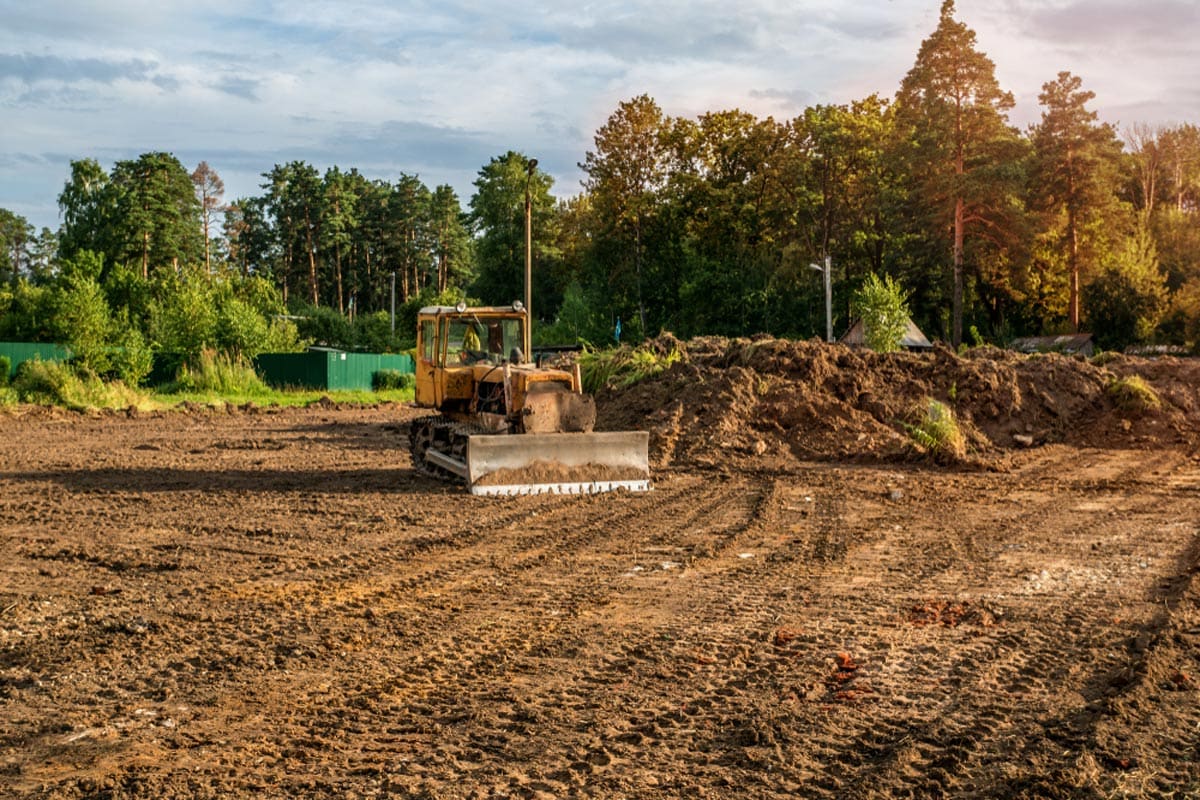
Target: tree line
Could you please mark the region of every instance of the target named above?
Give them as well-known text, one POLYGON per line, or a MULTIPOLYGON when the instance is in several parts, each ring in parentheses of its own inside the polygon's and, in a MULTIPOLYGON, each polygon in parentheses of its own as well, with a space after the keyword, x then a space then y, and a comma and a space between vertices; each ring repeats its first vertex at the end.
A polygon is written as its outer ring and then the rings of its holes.
POLYGON ((13 334, 21 292, 78 274, 81 260, 89 264, 114 318, 123 314, 158 348, 151 308, 136 301, 192 281, 227 286, 229 298, 253 284, 259 314, 296 321, 296 338, 395 349, 413 336, 406 319, 419 304, 465 297, 497 305, 523 296, 525 203, 532 219, 536 336, 540 341, 612 343, 620 323, 623 341, 670 330, 678 335, 767 333, 803 338, 824 332, 822 277, 809 266, 832 259, 836 328, 850 325, 852 297, 868 279, 892 281, 906 293, 913 320, 931 336, 958 343, 1006 342, 1014 336, 1090 330, 1104 348, 1151 342, 1196 345, 1200 336, 1200 132, 1195 124, 1115 130, 1090 109, 1094 96, 1079 77, 1063 71, 1042 86, 1040 121, 1021 132, 1008 121, 1014 102, 950 0, 944 0, 939 20, 892 98, 874 95, 849 103, 812 106, 793 119, 780 121, 733 109, 687 118, 669 116, 646 94, 621 102, 581 158, 582 192, 556 199, 553 180, 526 154, 510 150, 481 167, 465 208, 451 186, 427 187, 413 174, 389 182, 333 167, 323 172, 300 160, 264 172, 260 195, 226 201, 220 176, 203 161, 191 173, 169 153, 148 153, 105 170, 92 158, 75 161, 59 199, 63 225, 37 234, 19 217, 0 209, 0 276, 11 287, 0 294, 0 336, 13 334), (389 318, 393 292, 404 313, 392 337, 389 318))

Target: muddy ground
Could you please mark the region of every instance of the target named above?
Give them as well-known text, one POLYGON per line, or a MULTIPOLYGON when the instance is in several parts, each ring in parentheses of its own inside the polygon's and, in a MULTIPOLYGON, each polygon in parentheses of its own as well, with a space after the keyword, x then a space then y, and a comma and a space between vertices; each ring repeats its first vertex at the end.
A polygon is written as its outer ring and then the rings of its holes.
POLYGON ((478 499, 412 471, 405 448, 411 408, 236 409, 88 416, 31 408, 0 417, 0 796, 21 798, 394 797, 456 798, 1129 797, 1200 796, 1200 460, 1194 363, 1118 361, 1101 366, 1057 357, 868 356, 806 344, 701 342, 657 380, 601 396, 602 425, 650 429, 655 470, 651 494, 478 499), (953 402, 973 444, 961 463, 933 463, 905 446, 900 416, 923 395, 953 402), (1118 374, 1145 374, 1166 401, 1159 411, 1117 410, 1102 389, 1118 374))

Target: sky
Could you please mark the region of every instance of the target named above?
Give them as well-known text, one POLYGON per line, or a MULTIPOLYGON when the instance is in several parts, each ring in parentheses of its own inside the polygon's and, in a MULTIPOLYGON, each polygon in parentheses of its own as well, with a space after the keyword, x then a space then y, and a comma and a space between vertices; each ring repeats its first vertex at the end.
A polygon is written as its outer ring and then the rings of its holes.
MULTIPOLYGON (((480 168, 509 149, 525 153, 556 180, 551 193, 563 198, 580 192, 581 162, 597 130, 623 100, 648 93, 669 116, 687 117, 734 108, 787 120, 814 104, 848 103, 874 93, 891 98, 938 20, 941 0, 610 0, 600 2, 483 0, 209 0, 184 3, 173 0, 0 0, 0 205, 40 227, 60 225, 57 201, 73 159, 94 158, 105 168, 150 151, 170 151, 191 171, 203 159, 224 179, 227 199, 261 194, 262 173, 291 160, 304 160, 319 168, 356 168, 370 179, 396 180, 402 173, 417 175, 429 188, 449 183, 466 206, 480 168)), ((977 32, 977 46, 995 62, 998 80, 1017 100, 1009 121, 1023 129, 1038 120, 1040 87, 1065 69, 1081 77, 1102 120, 1125 132, 1135 125, 1200 124, 1200 1, 1179 0, 957 0, 956 17, 977 32)))

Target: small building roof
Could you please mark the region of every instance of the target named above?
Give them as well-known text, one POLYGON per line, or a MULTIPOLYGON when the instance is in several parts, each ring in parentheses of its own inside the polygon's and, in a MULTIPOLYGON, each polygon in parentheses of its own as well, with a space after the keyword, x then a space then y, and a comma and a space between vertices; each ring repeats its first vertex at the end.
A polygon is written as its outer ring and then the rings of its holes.
POLYGON ((1010 348, 1024 353, 1055 352, 1067 354, 1079 354, 1090 355, 1094 349, 1091 333, 1079 333, 1050 336, 1021 337, 1013 339, 1010 343, 1010 348))
MULTIPOLYGON (((910 318, 906 318, 906 330, 900 342, 900 346, 907 349, 931 349, 933 345, 910 318)), ((843 335, 839 338, 838 342, 854 347, 866 347, 865 334, 865 327, 861 319, 857 319, 843 335)))

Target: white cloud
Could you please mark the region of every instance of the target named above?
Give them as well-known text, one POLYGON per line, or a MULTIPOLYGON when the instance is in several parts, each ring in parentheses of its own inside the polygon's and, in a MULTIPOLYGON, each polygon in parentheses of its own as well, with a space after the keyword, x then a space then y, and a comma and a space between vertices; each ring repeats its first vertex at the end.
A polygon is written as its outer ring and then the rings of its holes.
MULTIPOLYGON (((35 210, 34 223, 56 225, 53 202, 74 157, 131 158, 150 149, 174 151, 189 166, 204 158, 223 175, 230 195, 258 193, 259 173, 292 158, 362 170, 373 178, 416 172, 429 184, 451 182, 466 201, 474 175, 490 157, 514 148, 536 156, 559 178, 559 193, 576 193, 579 162, 598 128, 622 100, 647 92, 673 117, 734 108, 785 119, 813 103, 849 102, 875 92, 890 97, 913 62, 920 43, 936 27, 940 0, 746 0, 686 0, 517 3, 513 0, 410 0, 399 4, 366 0, 208 0, 203 4, 155 0, 115 0, 91 6, 64 0, 48 0, 9 8, 0 35, 0 152, 0 207, 35 210)), ((1104 119, 1123 122, 1200 121, 1200 95, 1191 84, 1200 40, 1200 7, 1192 0, 1150 0, 1134 5, 1114 0, 958 0, 957 16, 977 32, 979 46, 994 60, 1001 83, 1018 97, 1014 123, 1035 122, 1040 86, 1065 68, 1081 76, 1104 119)))

